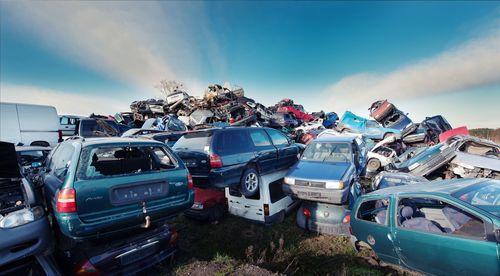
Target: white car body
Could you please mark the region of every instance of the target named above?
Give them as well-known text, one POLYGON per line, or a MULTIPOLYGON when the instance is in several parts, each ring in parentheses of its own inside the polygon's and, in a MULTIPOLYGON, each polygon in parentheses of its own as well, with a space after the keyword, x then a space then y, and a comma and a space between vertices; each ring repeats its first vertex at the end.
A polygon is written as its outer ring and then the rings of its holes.
POLYGON ((282 190, 282 181, 288 170, 282 170, 282 171, 260 176, 259 187, 259 195, 248 198, 242 195, 241 196, 231 195, 230 188, 225 188, 225 194, 229 204, 229 213, 233 215, 245 218, 254 221, 265 223, 279 222, 281 218, 278 216, 283 216, 297 206, 298 206, 299 202, 284 194, 282 190), (270 213, 266 216, 264 212, 265 206, 267 204, 270 213), (271 195, 271 189, 275 192, 271 195), (271 185, 277 185, 272 187, 271 185))
POLYGON ((16 144, 21 143, 25 145, 29 145, 35 141, 43 141, 49 143, 52 148, 57 145, 60 137, 59 132, 59 118, 55 107, 51 106, 14 103, 8 103, 2 102, 0 105, 0 140, 16 144))

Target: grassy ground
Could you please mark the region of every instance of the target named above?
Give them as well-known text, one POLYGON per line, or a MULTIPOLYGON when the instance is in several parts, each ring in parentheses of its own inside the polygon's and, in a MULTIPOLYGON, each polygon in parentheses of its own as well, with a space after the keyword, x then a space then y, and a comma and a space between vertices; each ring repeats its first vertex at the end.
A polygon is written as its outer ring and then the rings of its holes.
POLYGON ((283 223, 270 226, 259 225, 234 216, 228 216, 218 225, 203 224, 180 217, 173 222, 179 233, 179 252, 173 265, 161 264, 154 268, 153 274, 174 275, 264 275, 266 271, 279 274, 316 275, 389 275, 408 274, 398 269, 377 266, 370 258, 354 251, 348 239, 340 237, 311 234, 297 227, 295 223, 295 214, 291 213, 283 223))

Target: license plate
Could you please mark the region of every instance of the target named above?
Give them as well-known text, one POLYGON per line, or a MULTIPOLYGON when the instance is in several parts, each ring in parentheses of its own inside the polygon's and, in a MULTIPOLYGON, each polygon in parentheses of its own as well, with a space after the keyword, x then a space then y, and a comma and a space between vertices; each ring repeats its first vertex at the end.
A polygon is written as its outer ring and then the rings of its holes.
POLYGON ((184 160, 185 165, 188 167, 196 167, 197 165, 197 163, 196 159, 188 159, 184 160))
POLYGON ((119 187, 113 189, 110 195, 111 201, 112 204, 119 205, 134 202, 146 201, 166 196, 168 193, 168 182, 162 181, 163 182, 158 182, 130 185, 119 187))
POLYGON ((298 192, 298 195, 304 197, 321 197, 321 193, 317 192, 298 192))

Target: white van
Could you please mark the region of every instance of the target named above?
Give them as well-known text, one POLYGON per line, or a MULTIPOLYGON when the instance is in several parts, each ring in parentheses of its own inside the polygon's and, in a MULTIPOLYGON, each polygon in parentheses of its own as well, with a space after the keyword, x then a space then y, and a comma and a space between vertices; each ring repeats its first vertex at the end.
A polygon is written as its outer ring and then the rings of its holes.
POLYGON ((281 222, 285 219, 285 214, 289 212, 299 205, 300 201, 295 200, 283 193, 282 187, 283 179, 287 172, 287 170, 283 170, 277 172, 260 176, 259 193, 251 197, 247 198, 240 193, 238 188, 225 188, 226 197, 228 200, 229 213, 238 216, 254 221, 270 224, 277 222, 281 222))
POLYGON ((55 107, 51 106, 24 104, 0 102, 0 140, 16 144, 21 143, 25 145, 30 145, 34 142, 38 142, 38 145, 43 145, 45 141, 52 147, 56 146, 58 142, 62 141, 62 133, 59 129, 59 119, 55 107))

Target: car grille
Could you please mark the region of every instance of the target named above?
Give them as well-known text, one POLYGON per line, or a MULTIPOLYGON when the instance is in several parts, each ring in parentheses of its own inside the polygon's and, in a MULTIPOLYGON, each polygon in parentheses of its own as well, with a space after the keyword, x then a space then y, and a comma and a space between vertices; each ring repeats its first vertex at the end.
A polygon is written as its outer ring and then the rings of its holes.
POLYGON ((295 183, 295 185, 301 186, 305 186, 321 188, 325 188, 325 182, 312 181, 296 180, 295 183))

